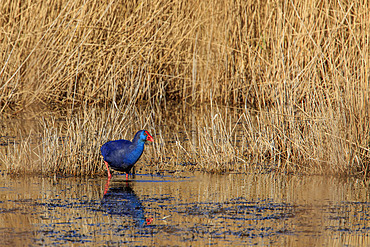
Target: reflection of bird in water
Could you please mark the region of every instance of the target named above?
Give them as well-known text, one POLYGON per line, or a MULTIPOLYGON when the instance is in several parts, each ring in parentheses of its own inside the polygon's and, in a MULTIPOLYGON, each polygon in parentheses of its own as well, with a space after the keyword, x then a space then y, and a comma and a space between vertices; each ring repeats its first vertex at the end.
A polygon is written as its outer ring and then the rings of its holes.
POLYGON ((133 218, 136 225, 141 227, 147 225, 151 224, 154 218, 145 218, 144 211, 144 207, 132 188, 129 183, 116 183, 118 184, 113 183, 113 184, 105 193, 101 202, 101 206, 110 214, 125 216, 129 216, 133 218))

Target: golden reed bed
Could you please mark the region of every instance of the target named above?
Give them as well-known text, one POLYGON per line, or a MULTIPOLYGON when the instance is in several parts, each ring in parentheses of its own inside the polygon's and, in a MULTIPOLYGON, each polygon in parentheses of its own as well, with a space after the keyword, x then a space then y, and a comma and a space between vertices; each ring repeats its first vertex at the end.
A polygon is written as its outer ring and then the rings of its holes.
POLYGON ((154 124, 159 114, 170 114, 163 109, 166 105, 199 106, 212 103, 197 121, 195 128, 199 135, 187 144, 178 141, 169 147, 156 144, 146 150, 155 169, 182 169, 184 162, 194 163, 196 168, 214 172, 260 170, 266 168, 283 172, 328 173, 367 176, 369 161, 369 87, 370 7, 368 1, 345 2, 341 1, 154 1, 43 1, 29 2, 12 0, 3 2, 0 7, 0 47, 0 110, 3 119, 37 111, 39 116, 53 111, 65 117, 65 123, 53 125, 51 118, 40 119, 39 123, 43 128, 39 134, 39 142, 32 140, 30 135, 23 136, 14 144, 4 146, 1 159, 10 172, 49 172, 80 175, 91 175, 103 173, 98 147, 106 140, 121 136, 129 138, 137 128, 146 126, 161 139, 160 129, 154 124), (236 112, 234 117, 220 105, 232 106, 236 112))

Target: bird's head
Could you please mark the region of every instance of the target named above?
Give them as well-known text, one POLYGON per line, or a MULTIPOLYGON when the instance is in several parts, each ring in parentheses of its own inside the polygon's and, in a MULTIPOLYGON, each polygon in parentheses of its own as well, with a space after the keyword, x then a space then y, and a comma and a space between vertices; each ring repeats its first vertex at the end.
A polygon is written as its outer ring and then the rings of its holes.
POLYGON ((143 130, 140 137, 141 140, 154 142, 154 140, 152 136, 150 135, 148 131, 144 130, 143 130))

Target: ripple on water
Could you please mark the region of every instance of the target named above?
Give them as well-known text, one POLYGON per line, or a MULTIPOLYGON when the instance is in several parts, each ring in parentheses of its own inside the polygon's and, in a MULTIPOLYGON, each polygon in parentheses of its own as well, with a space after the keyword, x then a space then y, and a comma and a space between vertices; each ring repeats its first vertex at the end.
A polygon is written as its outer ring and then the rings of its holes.
POLYGON ((218 244, 249 245, 256 244, 289 245, 293 243, 312 244, 313 238, 316 245, 335 245, 340 244, 355 245, 369 243, 370 202, 367 188, 351 182, 332 179, 305 177, 274 177, 267 175, 252 175, 215 176, 198 174, 194 176, 185 176, 179 179, 173 176, 157 177, 137 175, 128 181, 122 180, 120 176, 115 177, 104 195, 105 179, 88 179, 60 178, 56 181, 46 178, 0 178, 0 219, 4 226, 0 231, 9 237, 2 242, 19 244, 26 238, 32 239, 28 244, 63 245, 77 244, 96 245, 180 245, 185 241, 191 245, 218 244), (154 219, 152 223, 148 224, 150 218, 154 219))

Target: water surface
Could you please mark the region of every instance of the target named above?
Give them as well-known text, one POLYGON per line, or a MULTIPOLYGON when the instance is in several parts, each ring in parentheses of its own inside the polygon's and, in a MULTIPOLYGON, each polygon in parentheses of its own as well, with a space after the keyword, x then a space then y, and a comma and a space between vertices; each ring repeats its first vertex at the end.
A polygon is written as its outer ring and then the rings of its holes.
POLYGON ((242 245, 295 246, 369 246, 370 218, 369 189, 356 179, 344 179, 320 176, 283 176, 271 174, 242 174, 214 175, 199 173, 180 173, 163 176, 137 175, 126 181, 125 176, 115 175, 106 189, 107 178, 43 178, 34 176, 16 177, 0 175, 0 242, 2 246, 43 245, 87 246, 98 245, 161 246, 242 245), (150 219, 154 220, 149 224, 150 219))

